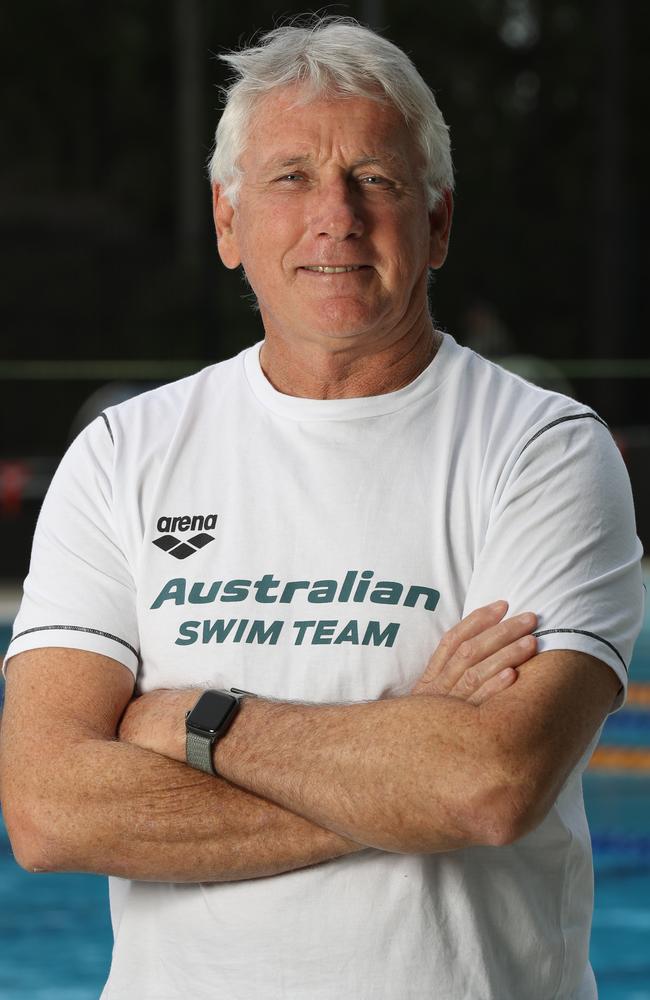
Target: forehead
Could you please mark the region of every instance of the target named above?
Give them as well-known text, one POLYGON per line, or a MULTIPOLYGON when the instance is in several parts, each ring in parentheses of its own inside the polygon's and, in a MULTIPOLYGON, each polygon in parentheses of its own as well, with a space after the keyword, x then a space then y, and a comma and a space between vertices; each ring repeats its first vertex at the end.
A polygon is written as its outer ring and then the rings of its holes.
POLYGON ((420 155, 405 120, 397 108, 387 101, 365 97, 351 97, 339 95, 313 97, 302 87, 277 88, 258 100, 250 116, 241 164, 249 169, 280 161, 289 162, 320 157, 335 148, 351 159, 385 160, 406 166, 419 164, 420 155))

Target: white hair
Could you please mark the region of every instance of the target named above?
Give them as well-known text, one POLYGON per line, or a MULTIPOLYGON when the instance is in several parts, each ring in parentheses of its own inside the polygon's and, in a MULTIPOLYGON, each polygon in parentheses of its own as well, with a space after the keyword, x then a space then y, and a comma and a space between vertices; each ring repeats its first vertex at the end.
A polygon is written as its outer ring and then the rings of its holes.
POLYGON ((445 190, 452 190, 454 182, 448 129, 433 94, 407 55, 394 44, 351 18, 311 16, 308 20, 275 28, 261 37, 259 44, 219 56, 236 72, 236 77, 224 91, 225 106, 216 131, 214 148, 209 161, 210 181, 222 186, 224 194, 235 203, 242 175, 239 164, 256 101, 276 88, 298 85, 305 90, 305 101, 331 94, 387 101, 396 107, 413 132, 426 163, 424 176, 429 208, 433 208, 445 190))

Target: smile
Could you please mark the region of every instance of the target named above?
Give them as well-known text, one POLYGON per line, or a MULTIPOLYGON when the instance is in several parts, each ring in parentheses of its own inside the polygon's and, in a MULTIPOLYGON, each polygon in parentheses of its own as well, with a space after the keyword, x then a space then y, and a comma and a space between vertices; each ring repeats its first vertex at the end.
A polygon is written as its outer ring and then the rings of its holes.
POLYGON ((314 266, 303 266, 302 269, 314 272, 330 274, 335 274, 356 271, 366 267, 366 265, 331 266, 326 266, 316 265, 314 266))

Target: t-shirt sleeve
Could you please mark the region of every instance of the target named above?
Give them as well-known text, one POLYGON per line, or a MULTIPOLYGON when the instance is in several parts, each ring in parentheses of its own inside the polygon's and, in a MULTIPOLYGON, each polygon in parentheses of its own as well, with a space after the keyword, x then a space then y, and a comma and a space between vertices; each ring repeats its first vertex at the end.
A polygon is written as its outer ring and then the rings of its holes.
POLYGON ((517 447, 496 492, 483 545, 475 565, 465 604, 465 612, 499 598, 510 601, 509 615, 529 610, 538 614, 538 650, 567 649, 588 653, 610 665, 622 683, 617 707, 623 702, 633 645, 642 625, 643 587, 640 559, 643 551, 636 535, 633 503, 628 475, 620 454, 607 428, 599 420, 563 418, 536 429, 517 447))
POLYGON ((139 663, 139 649, 134 579, 122 548, 114 517, 112 489, 114 448, 109 422, 100 416, 75 440, 64 457, 53 479, 43 504, 36 527, 29 572, 24 585, 24 594, 5 661, 21 651, 50 646, 74 648, 104 654, 124 664, 135 674, 139 663))

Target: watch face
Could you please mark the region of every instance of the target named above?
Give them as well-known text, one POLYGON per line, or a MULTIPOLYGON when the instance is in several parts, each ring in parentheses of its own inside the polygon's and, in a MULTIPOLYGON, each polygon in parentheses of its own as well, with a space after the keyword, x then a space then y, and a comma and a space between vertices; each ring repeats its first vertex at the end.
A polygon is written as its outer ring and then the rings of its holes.
POLYGON ((225 692, 209 690, 203 693, 195 706, 188 715, 186 723, 189 728, 211 734, 217 734, 223 725, 238 706, 238 699, 225 692))

